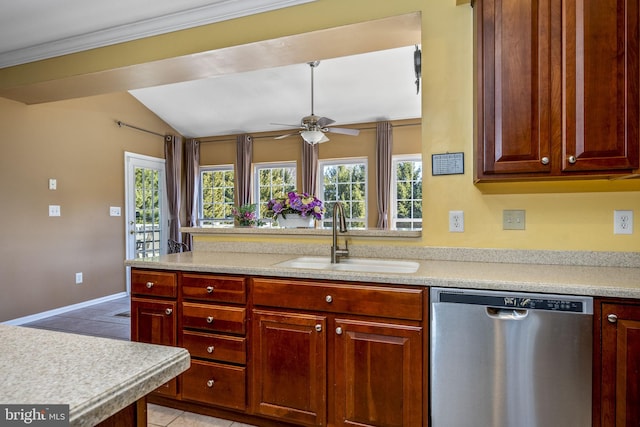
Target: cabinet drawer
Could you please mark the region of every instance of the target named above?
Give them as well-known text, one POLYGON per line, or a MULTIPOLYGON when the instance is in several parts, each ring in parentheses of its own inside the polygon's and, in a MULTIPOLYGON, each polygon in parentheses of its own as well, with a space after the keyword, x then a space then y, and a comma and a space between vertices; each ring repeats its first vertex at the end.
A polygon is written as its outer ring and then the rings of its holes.
POLYGON ((246 399, 245 395, 246 385, 246 368, 226 365, 216 363, 192 360, 191 366, 186 372, 182 374, 182 398, 186 400, 191 400, 204 403, 242 410, 246 409, 246 399))
POLYGON ((198 300, 244 304, 246 301, 246 290, 245 279, 241 277, 213 275, 185 273, 182 273, 181 288, 182 296, 186 299, 194 299, 198 300))
POLYGON ((188 303, 183 303, 182 318, 182 328, 189 328, 245 335, 245 329, 246 309, 241 307, 232 307, 206 304, 188 303))
POLYGON ((252 278, 254 305, 258 305, 315 311, 343 313, 412 320, 422 320, 423 314, 423 291, 420 287, 412 288, 397 288, 372 285, 362 285, 331 283, 320 283, 304 281, 252 278))
POLYGON ((173 272, 152 271, 132 269, 131 272, 131 290, 132 294, 162 297, 170 297, 175 298, 177 295, 177 274, 173 272))
POLYGON ((202 358, 240 364, 246 364, 246 338, 203 333, 191 331, 183 331, 182 340, 183 347, 187 349, 192 357, 202 358))

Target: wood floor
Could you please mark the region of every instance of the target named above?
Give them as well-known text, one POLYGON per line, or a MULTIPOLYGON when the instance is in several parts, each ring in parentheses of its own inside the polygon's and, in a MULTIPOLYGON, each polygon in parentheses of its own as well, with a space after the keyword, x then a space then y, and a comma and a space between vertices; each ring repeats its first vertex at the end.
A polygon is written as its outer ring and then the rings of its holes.
MULTIPOLYGON (((28 327, 66 332, 125 340, 130 340, 130 301, 128 296, 118 299, 57 315, 22 325, 28 327)), ((249 425, 178 410, 157 405, 148 404, 148 427, 253 427, 249 425)))

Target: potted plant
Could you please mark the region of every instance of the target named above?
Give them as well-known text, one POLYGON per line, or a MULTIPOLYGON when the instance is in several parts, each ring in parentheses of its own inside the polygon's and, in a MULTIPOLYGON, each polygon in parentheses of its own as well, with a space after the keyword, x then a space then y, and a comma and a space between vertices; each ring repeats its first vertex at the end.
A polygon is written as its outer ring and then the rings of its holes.
POLYGON ((232 213, 234 220, 238 226, 249 227, 255 226, 259 226, 264 224, 264 222, 258 219, 256 215, 256 204, 244 204, 239 207, 232 207, 232 213))
POLYGON ((287 228, 311 227, 314 220, 321 220, 325 211, 323 202, 314 196, 307 193, 300 193, 293 191, 287 193, 286 197, 282 198, 275 198, 268 201, 265 215, 271 217, 281 225, 287 228))

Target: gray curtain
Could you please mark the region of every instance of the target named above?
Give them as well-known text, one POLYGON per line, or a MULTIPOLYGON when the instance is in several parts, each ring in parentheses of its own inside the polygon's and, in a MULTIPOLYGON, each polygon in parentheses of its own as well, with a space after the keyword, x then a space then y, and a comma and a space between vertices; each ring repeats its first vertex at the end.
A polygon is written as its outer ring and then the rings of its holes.
POLYGON ((389 225, 388 218, 389 214, 391 183, 392 161, 392 149, 393 145, 392 128, 391 123, 387 122, 378 122, 376 128, 376 139, 377 143, 376 150, 376 186, 377 198, 378 216, 377 227, 383 229, 388 229, 389 225))
POLYGON ((179 213, 181 196, 180 192, 181 184, 182 146, 182 138, 179 136, 169 135, 165 135, 165 145, 164 149, 165 155, 165 169, 168 204, 169 219, 168 224, 168 239, 179 243, 181 242, 180 223, 179 213))
POLYGON ((250 203, 251 197, 251 169, 252 163, 253 141, 252 137, 246 134, 237 136, 237 158, 235 172, 235 185, 237 204, 239 206, 250 203))
MULTIPOLYGON (((193 227, 198 225, 198 219, 199 179, 200 151, 200 142, 194 139, 190 139, 185 142, 185 189, 186 227, 193 227)), ((190 250, 192 247, 192 236, 187 232, 184 237, 184 241, 190 250)))
POLYGON ((302 170, 301 173, 301 192, 315 195, 318 169, 318 152, 319 148, 318 144, 310 144, 303 140, 302 141, 302 161, 301 166, 302 170))

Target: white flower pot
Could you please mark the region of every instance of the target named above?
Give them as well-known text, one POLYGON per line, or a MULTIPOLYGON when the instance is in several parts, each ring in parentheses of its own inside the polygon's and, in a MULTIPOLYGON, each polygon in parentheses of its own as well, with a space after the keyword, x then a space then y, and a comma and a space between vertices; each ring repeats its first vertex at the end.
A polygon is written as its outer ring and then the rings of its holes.
POLYGON ((314 224, 314 220, 313 216, 309 216, 305 217, 299 214, 286 214, 286 218, 281 215, 279 215, 277 221, 279 225, 285 228, 312 228, 314 224))

